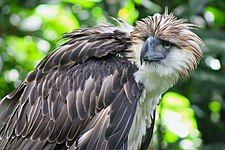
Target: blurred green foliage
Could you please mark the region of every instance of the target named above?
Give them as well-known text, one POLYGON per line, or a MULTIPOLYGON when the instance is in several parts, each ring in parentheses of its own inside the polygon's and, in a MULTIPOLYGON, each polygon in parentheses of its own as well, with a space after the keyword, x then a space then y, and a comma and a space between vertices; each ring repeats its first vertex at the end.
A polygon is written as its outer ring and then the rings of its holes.
POLYGON ((225 95, 225 1, 223 0, 157 0, 91 0, 6 0, 8 1, 0 0, 0 99, 15 88, 45 55, 62 43, 61 37, 65 32, 69 32, 74 29, 81 28, 90 27, 107 20, 108 16, 119 17, 134 25, 135 21, 142 18, 155 13, 162 13, 166 5, 179 18, 184 18, 202 27, 196 32, 203 40, 205 44, 204 49, 204 56, 197 70, 192 74, 190 78, 182 80, 177 85, 164 95, 159 110, 152 146, 155 149, 193 149, 191 150, 200 149, 218 150, 225 149, 225 107, 224 103, 225 95))

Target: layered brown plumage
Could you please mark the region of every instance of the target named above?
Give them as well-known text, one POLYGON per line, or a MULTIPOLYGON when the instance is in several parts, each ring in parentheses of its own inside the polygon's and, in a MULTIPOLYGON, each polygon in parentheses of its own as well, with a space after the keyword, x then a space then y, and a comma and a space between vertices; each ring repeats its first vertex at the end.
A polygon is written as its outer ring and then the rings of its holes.
MULTIPOLYGON (((0 130, 1 136, 0 145, 0 149, 52 149, 56 148, 85 149, 125 149, 129 129, 133 119, 138 99, 141 93, 141 88, 134 80, 133 74, 137 69, 135 65, 130 63, 125 56, 125 51, 130 45, 130 38, 124 33, 114 29, 112 33, 103 33, 97 28, 90 29, 78 30, 66 35, 68 42, 46 57, 15 91, 4 98, 0 104, 1 112, 0 117, 1 123, 0 130), (85 140, 81 140, 82 136, 85 136, 85 140)), ((108 29, 115 28, 108 26, 108 29)))

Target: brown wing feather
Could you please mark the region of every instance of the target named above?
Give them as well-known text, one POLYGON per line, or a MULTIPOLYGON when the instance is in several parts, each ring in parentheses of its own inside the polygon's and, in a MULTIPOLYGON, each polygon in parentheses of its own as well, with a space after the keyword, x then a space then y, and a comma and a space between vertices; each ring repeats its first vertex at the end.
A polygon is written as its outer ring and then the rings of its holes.
POLYGON ((125 33, 110 28, 110 32, 106 33, 98 28, 81 30, 78 30, 64 36, 69 39, 67 43, 63 45, 51 54, 48 55, 25 80, 17 90, 13 93, 4 98, 0 105, 0 131, 1 135, 0 142, 0 149, 9 149, 15 147, 20 149, 36 147, 43 149, 47 147, 52 148, 63 145, 73 148, 78 148, 87 147, 91 149, 95 148, 94 142, 98 148, 106 148, 113 149, 126 147, 127 136, 132 122, 136 107, 137 101, 141 92, 132 75, 136 71, 136 67, 126 59, 126 48, 130 46, 130 40, 125 33), (123 58, 115 57, 119 53, 123 58), (89 135, 81 140, 84 134, 89 135))

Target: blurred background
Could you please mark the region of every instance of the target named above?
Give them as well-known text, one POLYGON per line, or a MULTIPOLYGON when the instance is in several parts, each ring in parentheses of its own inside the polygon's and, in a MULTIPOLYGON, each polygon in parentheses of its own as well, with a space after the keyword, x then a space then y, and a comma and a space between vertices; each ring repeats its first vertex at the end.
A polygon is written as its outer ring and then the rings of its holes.
POLYGON ((134 25, 136 20, 140 19, 146 16, 164 12, 165 6, 168 6, 170 13, 172 10, 178 18, 185 18, 201 27, 196 33, 202 38, 205 44, 204 50, 204 56, 197 70, 187 79, 181 80, 178 85, 168 91, 164 96, 158 110, 160 115, 157 115, 157 121, 153 139, 151 145, 153 149, 160 150, 166 149, 171 150, 194 150, 198 149, 211 150, 221 150, 225 149, 225 55, 225 0, 169 0, 171 1, 162 0, 85 0, 0 0, 0 99, 16 87, 45 55, 64 42, 60 39, 64 33, 72 31, 73 29, 89 27, 93 26, 102 21, 106 21, 108 16, 119 17, 134 25))

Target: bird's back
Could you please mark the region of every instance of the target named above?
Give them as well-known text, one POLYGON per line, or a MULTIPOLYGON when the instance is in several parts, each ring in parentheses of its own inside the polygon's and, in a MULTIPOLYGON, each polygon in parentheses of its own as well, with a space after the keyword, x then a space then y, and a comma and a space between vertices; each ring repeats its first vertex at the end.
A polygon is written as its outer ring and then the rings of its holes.
POLYGON ((0 149, 76 149, 127 149, 127 141, 128 135, 136 109, 137 102, 141 94, 142 88, 135 82, 133 74, 137 69, 135 65, 128 60, 125 50, 130 46, 130 38, 125 33, 108 26, 110 32, 103 32, 101 28, 78 30, 66 35, 69 41, 47 56, 25 80, 21 84, 14 92, 8 95, 1 101, 0 108, 0 149))

